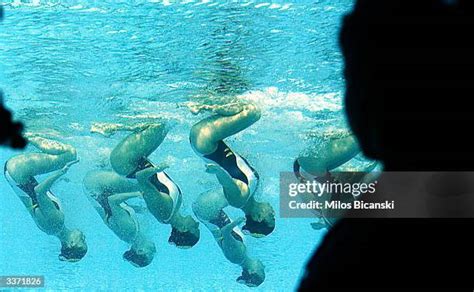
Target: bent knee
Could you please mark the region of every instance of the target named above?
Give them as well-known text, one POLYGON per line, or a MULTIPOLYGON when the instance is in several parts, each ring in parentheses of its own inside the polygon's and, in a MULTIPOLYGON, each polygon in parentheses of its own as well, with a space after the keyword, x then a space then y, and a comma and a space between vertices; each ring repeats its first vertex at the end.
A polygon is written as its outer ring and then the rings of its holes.
POLYGON ((190 142, 195 150, 202 154, 208 154, 213 151, 215 147, 215 143, 212 139, 212 132, 210 127, 200 124, 202 123, 197 123, 191 128, 190 135, 190 142))
POLYGON ((5 169, 13 180, 18 183, 21 184, 27 181, 30 176, 29 175, 29 166, 26 162, 23 156, 17 156, 8 160, 5 164, 5 169))
MULTIPOLYGON (((154 138, 152 139, 159 139, 157 140, 163 139, 168 134, 170 127, 166 122, 162 122, 164 123, 157 123, 149 124, 146 129, 142 131, 142 135, 146 135, 142 137, 148 137, 150 136, 154 138)), ((148 139, 150 138, 146 138, 144 139, 148 139)))
POLYGON ((77 153, 76 148, 70 145, 66 144, 63 149, 64 149, 64 152, 61 154, 59 154, 63 157, 67 157, 65 158, 69 161, 73 161, 77 159, 77 153))
POLYGON ((261 117, 261 111, 259 107, 253 104, 249 104, 247 105, 246 105, 243 111, 246 118, 251 121, 254 122, 258 121, 261 117))
POLYGON ((71 160, 76 160, 77 158, 77 152, 75 148, 71 146, 69 150, 68 148, 68 152, 71 158, 71 160))
POLYGON ((110 155, 110 163, 113 170, 117 173, 124 176, 130 175, 132 173, 136 170, 138 163, 138 161, 134 161, 130 159, 129 155, 125 150, 124 148, 117 147, 112 150, 112 151, 110 155))

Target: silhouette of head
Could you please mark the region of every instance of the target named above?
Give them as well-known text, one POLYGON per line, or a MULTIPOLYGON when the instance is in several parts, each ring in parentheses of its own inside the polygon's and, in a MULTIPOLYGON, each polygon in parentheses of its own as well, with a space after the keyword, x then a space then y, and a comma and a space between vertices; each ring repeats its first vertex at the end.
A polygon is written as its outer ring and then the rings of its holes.
POLYGON ((260 262, 262 261, 252 259, 248 259, 248 262, 247 267, 242 270, 242 274, 238 277, 236 281, 249 287, 256 287, 260 285, 264 282, 265 278, 265 276, 264 265, 260 262))
POLYGON ((386 170, 405 170, 424 169, 428 170, 465 168, 474 162, 473 150, 470 143, 464 142, 467 137, 474 119, 473 110, 468 103, 474 89, 474 48, 470 36, 474 26, 472 3, 468 0, 451 1, 433 0, 408 1, 396 0, 359 0, 351 14, 345 17, 340 40, 345 62, 346 93, 345 100, 345 107, 349 123, 365 155, 383 162, 386 170))
POLYGON ((199 241, 200 237, 199 223, 195 221, 192 217, 188 215, 188 216, 184 217, 183 222, 179 229, 174 227, 173 227, 169 238, 168 243, 182 249, 187 249, 192 247, 199 241))
POLYGON ((155 244, 151 241, 145 240, 145 241, 135 244, 127 251, 123 255, 123 259, 127 261, 136 267, 144 267, 149 265, 153 261, 156 250, 155 244))
POLYGON ((85 238, 84 234, 79 230, 75 229, 69 233, 66 241, 62 243, 61 252, 59 258, 61 261, 76 262, 82 259, 86 254, 88 249, 85 238))
POLYGON ((182 249, 187 249, 192 247, 198 242, 200 237, 198 228, 196 231, 188 231, 182 232, 172 227, 172 231, 170 236, 168 242, 173 245, 177 245, 175 246, 182 249))
POLYGON ((264 203, 260 202, 256 204, 259 207, 254 208, 252 214, 246 214, 246 219, 245 224, 241 229, 246 233, 248 233, 252 236, 257 238, 266 236, 273 232, 275 228, 275 212, 272 207, 269 203, 264 203))

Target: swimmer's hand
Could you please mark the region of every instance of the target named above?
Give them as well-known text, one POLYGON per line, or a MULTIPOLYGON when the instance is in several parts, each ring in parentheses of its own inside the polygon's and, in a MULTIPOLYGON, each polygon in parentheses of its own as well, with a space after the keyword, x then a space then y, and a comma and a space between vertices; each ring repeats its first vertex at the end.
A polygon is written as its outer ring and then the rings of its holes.
POLYGON ((73 165, 79 162, 79 159, 72 161, 66 164, 61 170, 63 173, 66 173, 72 165, 73 165))
POLYGON ((240 217, 238 218, 234 221, 228 224, 229 225, 234 225, 234 227, 242 224, 246 222, 246 218, 244 217, 240 217))
POLYGON ((311 227, 316 230, 319 230, 327 228, 327 225, 325 223, 319 222, 313 222, 315 223, 310 223, 311 227))
POLYGON ((245 217, 240 217, 235 220, 236 221, 231 222, 224 226, 223 226, 221 230, 223 234, 227 232, 231 232, 234 228, 242 224, 243 223, 245 223, 246 219, 245 217))
POLYGON ((168 168, 169 168, 169 164, 165 162, 163 162, 159 164, 155 167, 156 172, 161 172, 168 168))
POLYGON ((218 165, 210 163, 208 164, 206 164, 206 172, 211 174, 215 174, 216 173, 220 170, 218 165))

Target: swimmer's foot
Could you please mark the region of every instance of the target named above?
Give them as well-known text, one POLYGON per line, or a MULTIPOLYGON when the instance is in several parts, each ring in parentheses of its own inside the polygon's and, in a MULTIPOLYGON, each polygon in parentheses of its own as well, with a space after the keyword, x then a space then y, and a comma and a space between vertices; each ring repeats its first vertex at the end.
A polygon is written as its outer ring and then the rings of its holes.
POLYGON ((38 137, 39 135, 35 133, 31 132, 27 132, 23 133, 23 136, 28 139, 35 138, 33 137, 38 137))
POLYGON ((46 138, 41 135, 37 133, 28 132, 23 135, 28 141, 30 143, 34 146, 38 148, 41 148, 37 146, 43 145, 47 143, 51 143, 51 140, 46 138))
POLYGON ((215 113, 216 110, 222 106, 217 105, 213 105, 199 104, 191 102, 192 103, 188 103, 187 105, 189 109, 192 114, 196 115, 202 112, 208 111, 209 112, 215 113))
POLYGON ((53 140, 50 138, 46 138, 52 135, 48 133, 47 133, 27 132, 26 131, 23 135, 25 138, 30 139, 38 139, 53 140))
POLYGON ((311 227, 316 230, 327 229, 327 224, 321 220, 317 222, 310 223, 311 227))
POLYGON ((195 115, 199 114, 203 109, 203 105, 200 105, 194 102, 190 102, 186 104, 186 105, 192 114, 195 115))
POLYGON ((237 114, 243 111, 246 105, 240 102, 234 102, 229 104, 228 104, 217 107, 214 111, 214 113, 225 116, 232 116, 237 114))
POLYGON ((226 116, 230 116, 235 115, 239 113, 244 110, 245 106, 245 104, 241 102, 234 102, 226 104, 220 105, 213 105, 199 104, 192 102, 191 102, 187 104, 187 106, 190 110, 192 114, 196 115, 204 111, 207 111, 212 113, 215 114, 226 116))
POLYGON ((109 137, 116 133, 123 125, 119 124, 108 123, 104 123, 96 122, 91 125, 90 132, 92 133, 96 133, 106 137, 109 137))

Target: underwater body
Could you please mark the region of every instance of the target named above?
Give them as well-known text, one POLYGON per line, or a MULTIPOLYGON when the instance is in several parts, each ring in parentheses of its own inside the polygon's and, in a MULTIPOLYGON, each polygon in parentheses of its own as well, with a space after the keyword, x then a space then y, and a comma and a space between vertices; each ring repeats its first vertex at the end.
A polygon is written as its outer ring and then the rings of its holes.
MULTIPOLYGON (((338 34, 342 16, 352 8, 352 1, 300 1, 296 2, 232 1, 58 1, 3 1, 5 17, 0 26, 0 87, 4 94, 6 104, 25 125, 26 131, 73 145, 80 160, 51 190, 61 201, 67 225, 82 230, 87 239, 88 253, 79 263, 58 261, 59 244, 57 239, 40 231, 5 179, 0 179, 2 206, 0 210, 0 275, 45 275, 45 289, 58 290, 147 290, 290 291, 296 288, 307 261, 324 235, 325 230, 315 230, 310 225, 315 219, 279 218, 279 173, 291 171, 296 157, 319 142, 320 133, 346 128, 342 102, 344 91, 342 59, 338 46, 338 34), (236 100, 250 101, 261 109, 261 119, 251 126, 224 141, 259 173, 260 184, 255 195, 257 200, 269 202, 276 211, 276 226, 274 232, 263 238, 246 237, 245 242, 250 256, 260 259, 265 266, 266 279, 260 286, 251 288, 236 282, 242 269, 226 260, 211 233, 201 224, 201 238, 193 248, 182 250, 167 243, 171 227, 159 223, 146 211, 137 213, 141 229, 154 241, 157 250, 153 262, 145 268, 135 268, 121 258, 128 246, 107 228, 89 201, 82 180, 92 170, 110 169, 109 157, 112 149, 125 137, 124 132, 107 138, 90 132, 91 126, 96 122, 132 124, 167 121, 171 127, 164 141, 148 159, 156 163, 165 162, 169 165, 167 172, 181 189, 183 196, 182 213, 193 216, 192 204, 201 193, 220 187, 218 181, 206 171, 204 161, 190 148, 189 130, 206 115, 192 115, 188 104, 210 105, 231 103, 236 100)), ((3 165, 12 156, 37 150, 30 146, 24 151, 0 149, 0 161, 3 165)), ((240 210, 228 208, 229 217, 242 217, 240 210)), ((368 163, 363 157, 358 156, 350 162, 354 165, 368 163)), ((139 199, 132 202, 147 209, 139 199)))

